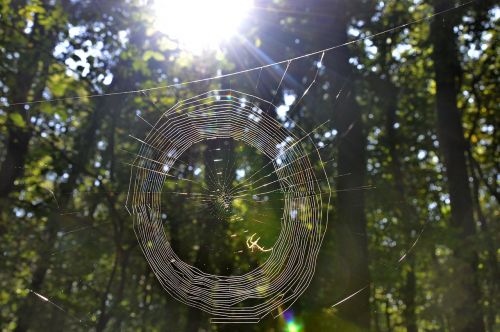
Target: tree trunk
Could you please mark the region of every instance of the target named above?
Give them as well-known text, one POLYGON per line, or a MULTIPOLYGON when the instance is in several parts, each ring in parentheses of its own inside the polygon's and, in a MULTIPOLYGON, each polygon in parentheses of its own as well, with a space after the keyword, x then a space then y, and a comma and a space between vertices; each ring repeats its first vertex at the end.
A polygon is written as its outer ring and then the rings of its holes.
POLYGON ((414 270, 415 269, 414 256, 409 256, 408 260, 410 268, 406 274, 404 290, 403 298, 405 305, 404 314, 405 324, 407 332, 417 332, 418 330, 417 324, 416 309, 415 299, 416 295, 416 278, 414 270))
MULTIPOLYGON (((42 99, 43 92, 45 88, 49 71, 49 67, 53 60, 39 49, 52 49, 58 41, 55 30, 46 30, 44 25, 39 22, 38 15, 34 15, 32 33, 29 39, 32 44, 26 51, 21 53, 19 62, 15 71, 15 79, 12 79, 13 85, 9 87, 8 100, 11 103, 18 103, 28 101, 31 94, 34 100, 42 99)), ((17 105, 6 108, 8 130, 7 139, 5 145, 5 154, 4 159, 0 168, 0 210, 4 208, 3 202, 14 189, 16 180, 22 176, 26 157, 28 153, 29 145, 32 136, 32 132, 29 128, 30 116, 31 109, 33 105, 29 108, 24 105, 17 105), (9 116, 14 114, 21 115, 26 124, 23 128, 13 124, 9 116)), ((23 5, 14 3, 15 10, 20 10, 23 5)), ((63 7, 67 6, 67 1, 62 2, 63 7)), ((7 77, 6 81, 10 81, 7 77)))
MULTIPOLYGON (((364 192, 358 188, 365 184, 366 156, 365 152, 366 140, 360 110, 354 98, 354 94, 347 94, 333 109, 334 121, 340 138, 337 161, 338 174, 351 174, 339 178, 335 189, 338 190, 336 206, 337 218, 329 229, 333 231, 333 236, 335 243, 335 278, 332 282, 337 283, 338 295, 349 295, 365 287, 370 281, 368 266, 368 256, 365 213, 364 208, 364 192)), ((366 289, 338 306, 340 317, 345 325, 341 326, 343 330, 368 330, 370 326, 369 289, 366 289)), ((340 91, 346 80, 352 79, 352 69, 349 63, 350 53, 348 47, 342 47, 328 55, 325 60, 325 66, 331 70, 332 74, 328 77, 333 87, 333 91, 340 91)), ((334 17, 330 19, 330 43, 336 45, 342 44, 348 41, 347 28, 349 22, 348 1, 338 1, 328 9, 334 17)))
MULTIPOLYGON (((5 146, 6 151, 4 159, 0 168, 0 199, 4 199, 13 191, 15 182, 23 173, 25 161, 32 133, 29 128, 29 117, 30 111, 22 105, 7 108, 8 115, 20 114, 25 123, 24 127, 13 124, 9 117, 7 119, 8 131, 7 140, 5 146)), ((26 101, 33 87, 36 75, 40 75, 35 94, 35 98, 38 99, 42 97, 42 93, 45 87, 45 82, 47 78, 49 61, 45 61, 41 72, 38 71, 40 57, 40 53, 38 52, 33 55, 32 53, 24 54, 20 62, 19 67, 20 74, 17 80, 18 84, 10 89, 11 93, 9 101, 13 103, 26 101)))
MULTIPOLYGON (((444 157, 451 207, 451 223, 460 244, 453 247, 455 260, 454 283, 454 327, 455 331, 472 332, 480 332, 485 330, 480 300, 481 296, 477 277, 477 254, 473 248, 476 230, 473 215, 473 208, 465 158, 466 144, 460 116, 457 106, 458 83, 461 71, 456 43, 456 37, 453 30, 456 17, 451 14, 443 19, 436 19, 431 22, 431 40, 433 44, 432 60, 434 65, 436 88, 437 123, 440 145, 444 157)), ((434 0, 433 4, 435 13, 449 7, 448 1, 434 0)))
MULTIPOLYGON (((401 163, 396 146, 397 139, 394 125, 396 121, 396 111, 397 105, 395 97, 397 94, 396 88, 391 83, 386 81, 389 93, 386 97, 388 101, 386 127, 388 144, 391 162, 391 171, 393 175, 394 185, 396 193, 400 198, 402 202, 402 210, 395 208, 398 219, 403 220, 407 218, 409 227, 405 227, 404 234, 410 234, 413 232, 418 235, 416 228, 418 224, 416 219, 417 212, 410 204, 406 196, 406 192, 404 188, 404 181, 401 163)), ((415 262, 414 254, 411 256, 406 257, 410 268, 406 273, 405 280, 405 284, 402 291, 405 305, 404 316, 406 328, 408 332, 418 332, 417 324, 415 302, 416 293, 415 262)), ((403 242, 409 247, 411 240, 403 242)))
MULTIPOLYGON (((14 187, 14 183, 17 178, 22 175, 24 167, 24 161, 28 151, 28 144, 31 137, 31 133, 27 127, 28 120, 28 110, 21 106, 12 107, 7 109, 9 115, 20 114, 26 123, 26 127, 20 127, 13 124, 9 117, 7 118, 8 130, 7 142, 5 147, 6 151, 4 159, 0 169, 0 199, 7 197, 14 187), (17 112, 13 111, 16 109, 20 110, 17 112)), ((27 100, 29 93, 32 89, 33 81, 38 72, 37 68, 39 64, 38 61, 39 57, 33 57, 27 54, 22 57, 19 70, 21 71, 19 79, 15 81, 20 83, 11 88, 12 93, 10 99, 11 103, 21 102, 27 100), (23 64, 28 61, 30 63, 23 64)))

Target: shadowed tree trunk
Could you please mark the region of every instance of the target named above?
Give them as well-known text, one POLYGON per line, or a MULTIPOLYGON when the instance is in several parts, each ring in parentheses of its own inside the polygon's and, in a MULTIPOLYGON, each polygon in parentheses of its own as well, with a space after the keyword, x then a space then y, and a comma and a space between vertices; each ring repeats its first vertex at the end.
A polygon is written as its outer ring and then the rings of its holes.
MULTIPOLYGON (((461 73, 454 28, 458 15, 449 15, 445 18, 433 20, 431 26, 431 39, 433 46, 432 58, 434 65, 436 88, 436 100, 437 122, 440 146, 444 157, 451 207, 451 225, 454 229, 455 234, 460 240, 460 244, 453 247, 455 257, 453 291, 453 298, 455 316, 452 323, 455 331, 470 332, 480 332, 485 330, 480 300, 481 296, 477 278, 477 269, 478 257, 473 247, 475 238, 476 228, 473 216, 473 207, 465 159, 466 143, 461 122, 461 116, 457 107, 457 95, 459 91, 459 80, 461 73)), ((435 0, 433 2, 435 13, 449 7, 449 1, 435 0)))
MULTIPOLYGON (((317 285, 321 291, 313 294, 314 298, 308 299, 307 310, 316 307, 306 323, 308 329, 348 331, 368 331, 370 327, 370 308, 369 304, 370 292, 370 277, 368 267, 368 248, 364 207, 364 191, 359 189, 365 184, 366 156, 366 140, 360 108, 355 99, 355 95, 351 90, 354 80, 352 68, 349 62, 350 50, 346 47, 340 47, 331 52, 325 53, 323 61, 325 67, 324 74, 318 78, 329 82, 328 92, 330 96, 329 103, 321 102, 318 107, 327 107, 321 117, 329 119, 337 131, 337 174, 349 174, 338 178, 332 187, 337 191, 334 211, 329 218, 330 222, 318 261, 316 274, 312 286, 317 285), (324 314, 325 309, 357 292, 358 293, 335 307, 336 315, 324 314)), ((341 45, 348 41, 347 31, 351 18, 349 1, 345 0, 330 2, 318 0, 311 2, 308 8, 311 12, 326 14, 316 16, 309 22, 308 31, 314 36, 321 36, 326 42, 315 46, 320 49, 328 45, 341 45)), ((322 99, 324 93, 319 82, 315 87, 317 93, 316 102, 322 99)), ((332 157, 325 156, 324 161, 332 157)))
MULTIPOLYGON (((0 199, 4 199, 13 191, 16 179, 22 176, 26 157, 28 153, 29 143, 33 133, 29 127, 30 117, 30 108, 25 107, 25 105, 17 105, 6 109, 10 116, 20 115, 25 123, 24 126, 15 125, 9 116, 7 119, 8 131, 7 139, 5 145, 5 155, 0 170, 0 199)), ((46 58, 40 71, 39 69, 42 56, 41 52, 35 50, 31 50, 22 55, 19 63, 18 74, 15 86, 10 91, 9 102, 14 103, 27 101, 32 90, 37 89, 34 93, 34 99, 41 99, 43 91, 45 87, 50 62, 46 58)))
MULTIPOLYGON (((404 227, 404 236, 410 240, 404 241, 406 246, 410 248, 411 242, 409 236, 412 232, 419 234, 417 229, 418 223, 416 219, 418 215, 414 208, 409 202, 406 193, 404 180, 401 162, 397 150, 397 144, 398 140, 394 126, 396 122, 397 98, 397 88, 390 82, 386 80, 385 85, 387 94, 386 99, 387 117, 386 121, 387 141, 389 149, 391 164, 391 173, 392 171, 395 190, 402 202, 402 208, 395 208, 399 220, 408 220, 407 227, 404 227)), ((405 283, 402 290, 405 307, 403 313, 405 321, 405 325, 408 332, 418 332, 415 301, 416 293, 415 260, 414 254, 406 256, 406 261, 409 267, 405 276, 405 283)))
MULTIPOLYGON (((338 296, 347 296, 365 287, 369 282, 368 258, 366 228, 366 219, 364 209, 364 192, 358 188, 365 185, 366 156, 365 152, 366 140, 361 113, 352 93, 348 93, 336 106, 334 110, 334 124, 337 128, 340 139, 338 150, 337 164, 338 174, 351 174, 339 178, 336 187, 338 191, 336 205, 337 217, 330 229, 334 231, 335 251, 335 272, 338 296)), ((340 317, 346 325, 341 327, 343 331, 368 330, 370 326, 369 289, 365 289, 358 294, 338 306, 340 317)), ((326 58, 325 65, 332 69, 333 73, 330 78, 333 86, 333 91, 339 91, 346 80, 352 79, 352 69, 349 63, 350 53, 348 47, 341 47, 326 58)), ((347 1, 337 1, 328 9, 332 16, 330 26, 331 44, 338 45, 347 42, 347 28, 349 21, 347 1)))

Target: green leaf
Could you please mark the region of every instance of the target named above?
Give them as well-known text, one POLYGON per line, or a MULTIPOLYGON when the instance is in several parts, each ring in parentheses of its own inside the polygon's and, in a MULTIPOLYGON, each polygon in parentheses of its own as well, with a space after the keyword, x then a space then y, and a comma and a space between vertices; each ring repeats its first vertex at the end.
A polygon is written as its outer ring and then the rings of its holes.
POLYGON ((164 61, 165 59, 164 55, 162 53, 149 50, 144 53, 143 58, 144 61, 147 61, 152 58, 157 61, 164 61))
POLYGON ((10 119, 16 126, 24 128, 26 125, 26 124, 22 116, 18 113, 11 113, 9 117, 10 119))

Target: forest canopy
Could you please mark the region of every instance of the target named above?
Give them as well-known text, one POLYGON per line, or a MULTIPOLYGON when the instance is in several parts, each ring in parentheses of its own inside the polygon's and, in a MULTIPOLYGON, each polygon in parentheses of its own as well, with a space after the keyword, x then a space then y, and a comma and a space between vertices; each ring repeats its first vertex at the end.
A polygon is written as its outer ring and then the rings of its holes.
MULTIPOLYGON (((461 1, 449 0, 270 0, 124 0, 0 0, 0 327, 2 331, 428 331, 492 332, 500 330, 500 168, 498 89, 500 7, 492 0, 461 1), (259 322, 218 324, 208 312, 175 300, 153 263, 160 257, 154 237, 141 241, 141 231, 158 233, 178 257, 198 271, 226 278, 245 275, 269 263, 270 257, 293 256, 286 247, 298 243, 299 233, 286 233, 287 220, 308 232, 318 231, 316 239, 292 254, 306 256, 313 252, 311 263, 288 271, 290 277, 304 276, 304 286, 290 285, 293 302, 275 305, 259 322), (176 117, 192 105, 197 113, 206 98, 212 98, 199 127, 187 126, 184 118, 162 126, 167 113, 176 117), (156 176, 144 175, 158 161, 151 138, 163 136, 163 142, 192 143, 184 150, 159 151, 170 163, 156 165, 156 176), (143 200, 157 204, 155 229, 137 228, 140 222, 134 202, 143 200), (287 198, 296 194, 309 204, 303 215, 287 198), (301 150, 291 162, 285 155, 290 146, 301 150), (274 144, 275 136, 284 141, 282 146, 274 144), (272 149, 280 152, 269 159, 272 149)), ((250 288, 254 297, 244 304, 256 305, 272 286, 250 288)), ((214 305, 218 288, 211 288, 205 306, 214 305)), ((198 301, 188 292, 189 305, 198 301)), ((179 291, 200 285, 195 281, 179 291)))

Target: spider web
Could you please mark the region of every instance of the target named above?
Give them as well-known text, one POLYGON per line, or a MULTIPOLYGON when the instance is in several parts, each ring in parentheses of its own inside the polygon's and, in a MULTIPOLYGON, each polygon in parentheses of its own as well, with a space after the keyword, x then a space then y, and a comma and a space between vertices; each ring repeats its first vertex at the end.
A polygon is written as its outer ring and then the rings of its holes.
MULTIPOLYGON (((322 191, 321 181, 328 182, 321 162, 318 173, 310 159, 310 155, 314 153, 321 159, 312 139, 307 135, 299 137, 262 109, 274 105, 257 97, 232 90, 214 90, 182 101, 161 115, 144 139, 140 139, 141 147, 133 164, 127 206, 134 219, 134 228, 143 252, 151 267, 164 289, 176 299, 186 304, 203 310, 214 316, 213 323, 241 322, 257 322, 272 311, 292 303, 305 291, 313 276, 315 263, 326 228, 327 214, 323 214, 324 205, 329 205, 330 193, 322 191), (218 139, 231 139, 252 146, 267 157, 274 170, 266 174, 263 166, 231 189, 226 180, 213 180, 218 174, 227 179, 228 175, 222 172, 212 173, 212 189, 200 184, 204 191, 199 193, 172 193, 194 196, 207 204, 207 212, 219 222, 226 222, 224 216, 231 213, 232 200, 245 199, 259 203, 260 197, 275 192, 282 192, 283 214, 281 220, 281 231, 274 245, 267 249, 260 245, 257 233, 246 237, 247 249, 271 253, 263 264, 246 274, 231 276, 209 274, 183 261, 172 249, 165 234, 161 219, 162 212, 161 199, 163 184, 171 175, 169 171, 180 167, 177 159, 190 147, 200 142, 218 139), (277 181, 280 188, 269 190, 269 186, 277 181), (277 180, 266 181, 273 174, 277 175, 277 180), (314 149, 302 147, 310 143, 314 149)), ((223 162, 221 158, 213 162, 223 162)), ((240 220, 243 224, 249 220, 240 220)), ((192 182, 196 180, 181 179, 192 182)))
MULTIPOLYGON (((325 211, 330 203, 331 190, 320 153, 323 146, 318 146, 312 138, 316 128, 308 133, 288 117, 281 123, 267 112, 276 109, 274 102, 279 93, 291 63, 300 59, 307 59, 314 55, 320 55, 313 78, 292 106, 292 111, 303 100, 317 80, 325 53, 350 44, 382 35, 471 4, 468 2, 411 22, 342 44, 287 60, 232 73, 147 89, 77 97, 67 97, 9 104, 11 106, 74 99, 99 97, 175 89, 219 79, 236 77, 252 72, 258 72, 256 88, 260 81, 262 70, 286 64, 271 100, 265 100, 251 94, 229 89, 211 89, 194 97, 184 99, 166 111, 152 124, 141 117, 151 128, 143 138, 132 137, 141 144, 132 165, 126 208, 134 220, 134 230, 145 257, 162 286, 171 296, 186 304, 212 314, 212 323, 255 323, 278 308, 291 306, 307 288, 314 274, 316 260, 328 222, 328 215, 325 211), (266 254, 264 262, 251 271, 240 275, 224 275, 210 274, 186 262, 173 251, 165 231, 163 213, 173 207, 162 207, 162 195, 181 195, 199 201, 207 212, 218 222, 227 222, 235 213, 232 206, 236 200, 241 199, 257 202, 271 193, 279 193, 283 211, 280 223, 280 235, 272 246, 264 246, 259 240, 261 234, 251 233, 246 236, 246 249, 266 254), (222 170, 223 180, 217 179, 217 172, 207 177, 211 183, 200 192, 163 192, 165 181, 190 182, 195 181, 173 175, 173 171, 191 166, 180 159, 191 146, 221 139, 237 141, 254 148, 267 157, 268 163, 238 183, 227 175, 235 170, 228 166, 222 170), (267 188, 276 183, 278 188, 267 188), (312 162, 315 157, 319 162, 312 162)), ((79 319, 46 296, 30 290, 35 296, 84 324, 85 319, 79 319)), ((425 224, 414 242, 400 258, 396 265, 404 260, 422 236, 425 224)), ((369 284, 337 302, 332 306, 341 304, 368 288, 369 284)), ((64 235, 85 230, 92 226, 87 226, 62 233, 64 235)), ((238 216, 239 222, 250 222, 238 216)), ((342 87, 336 98, 342 93, 342 87)))

